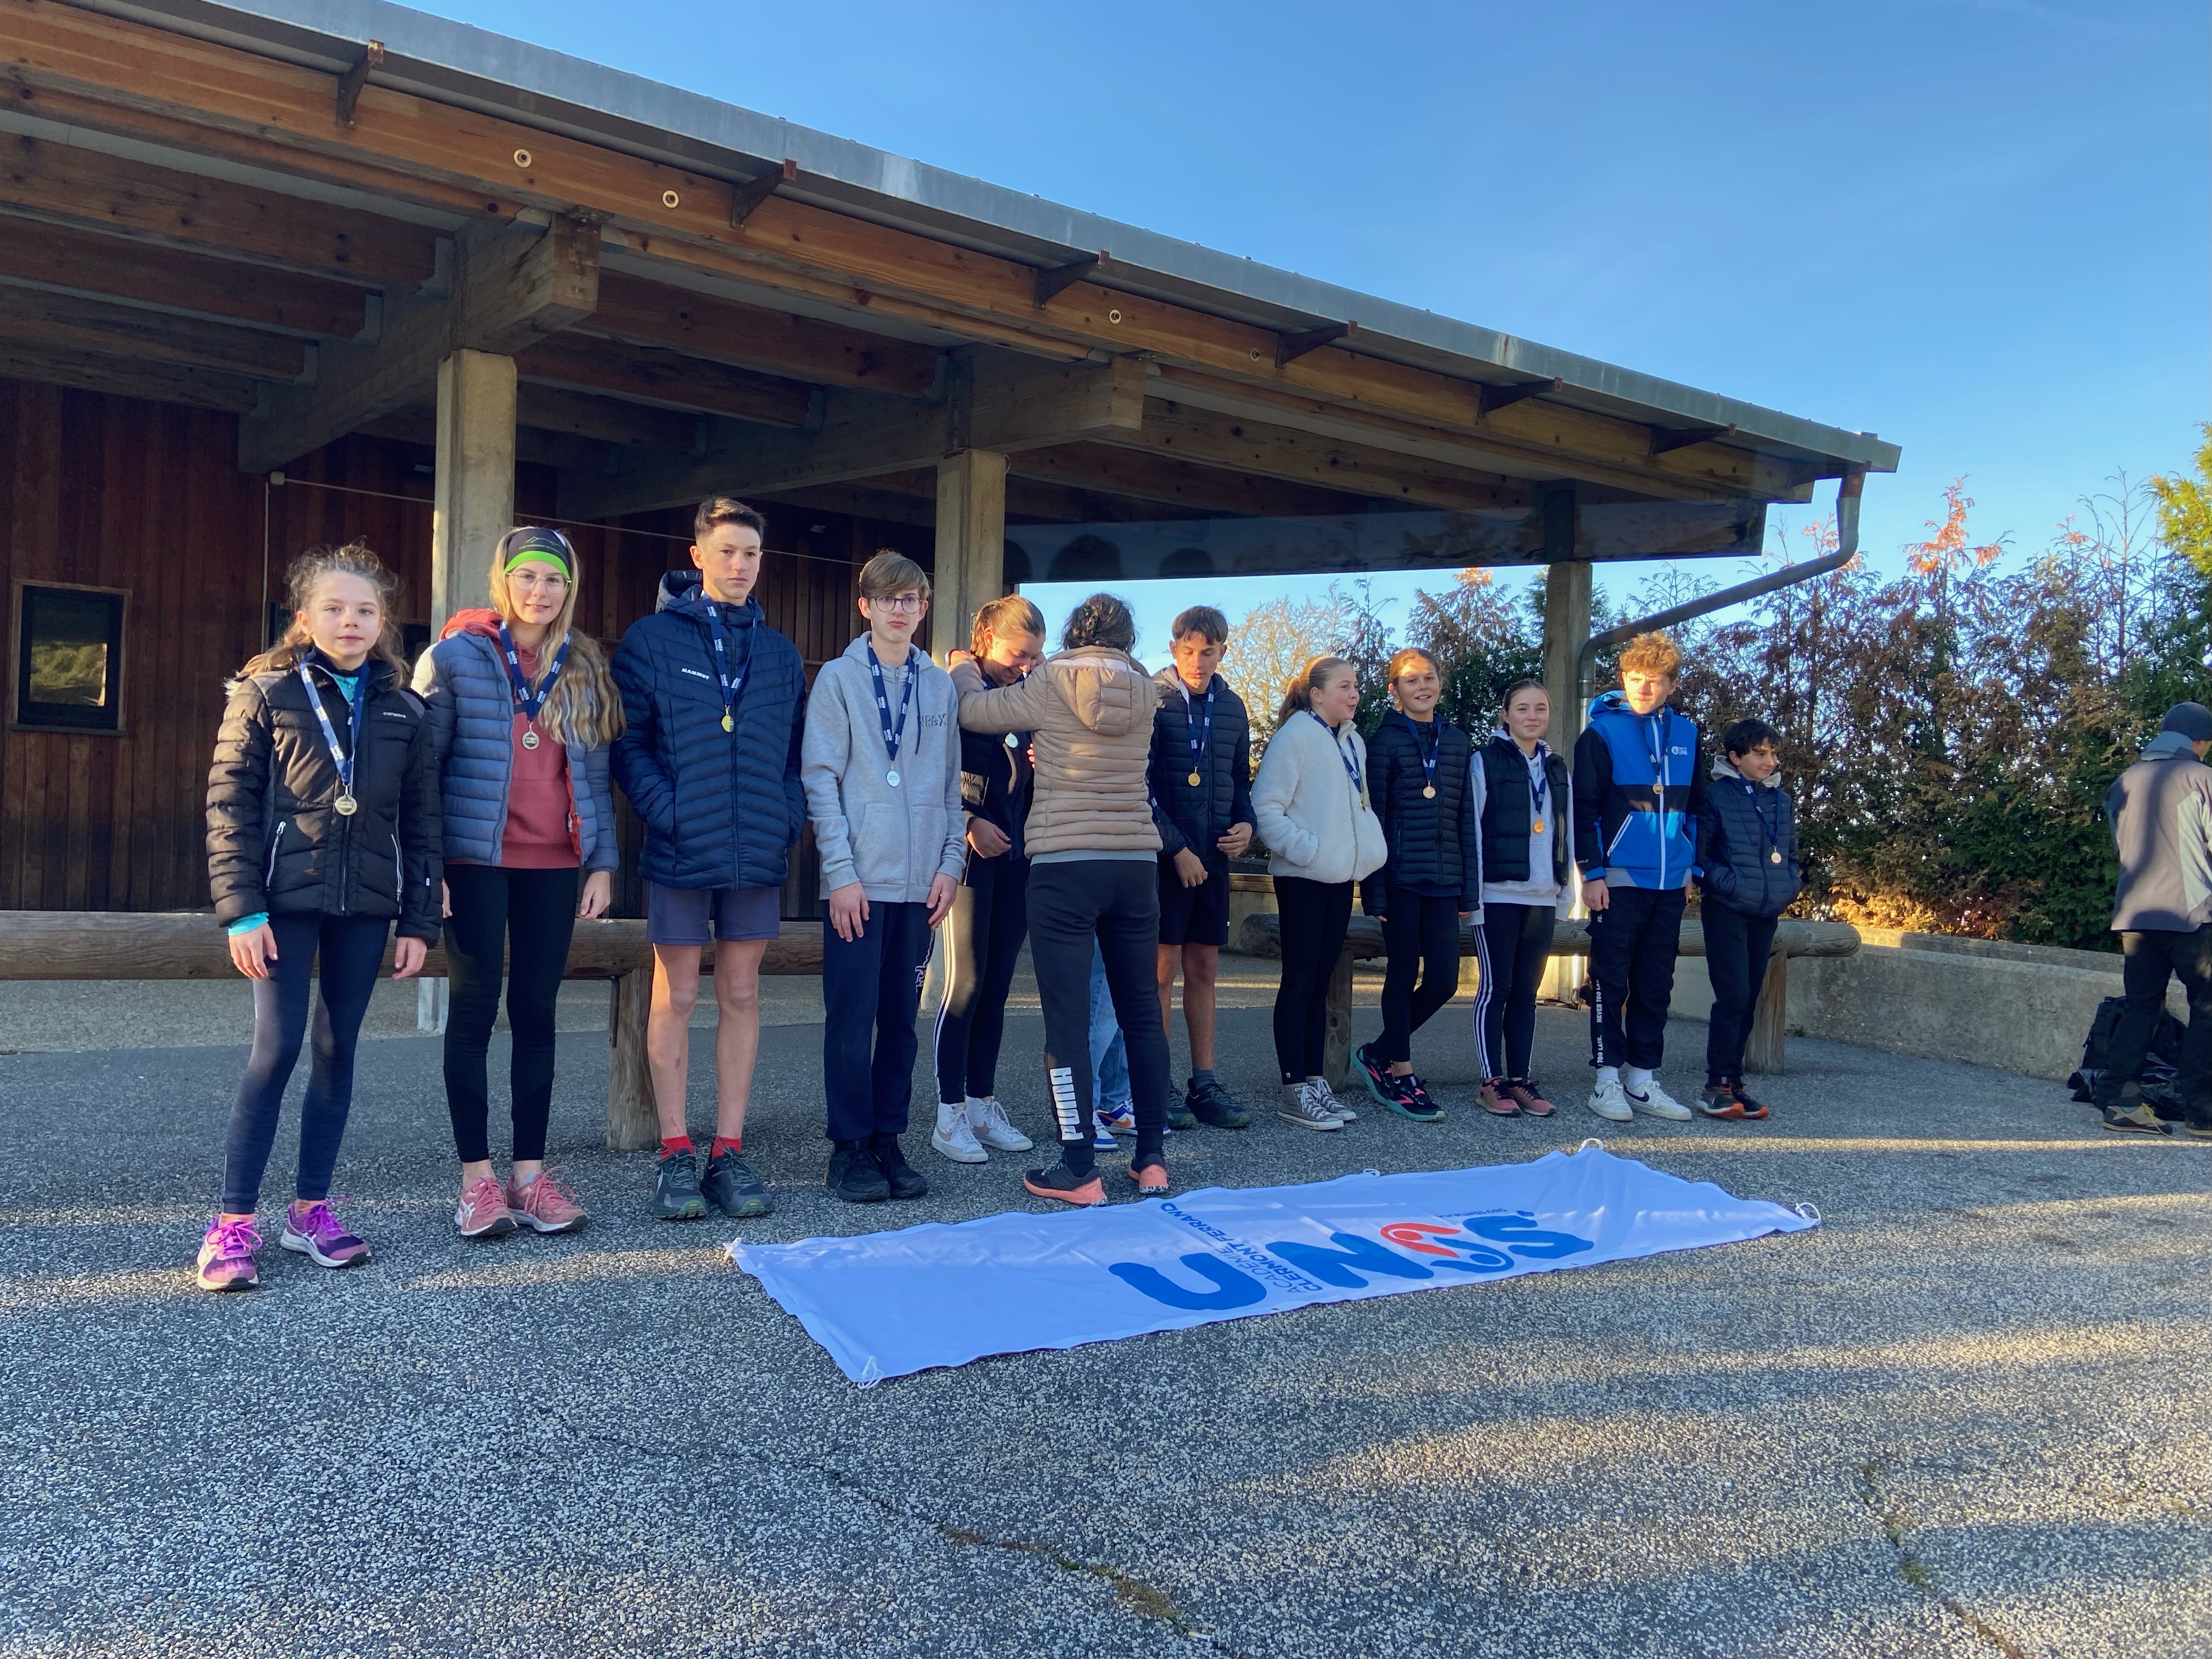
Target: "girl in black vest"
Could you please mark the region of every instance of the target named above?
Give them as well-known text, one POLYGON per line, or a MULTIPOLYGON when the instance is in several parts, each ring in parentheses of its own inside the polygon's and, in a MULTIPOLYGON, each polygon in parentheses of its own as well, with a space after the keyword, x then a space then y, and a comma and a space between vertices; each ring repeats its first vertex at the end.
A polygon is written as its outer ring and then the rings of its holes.
POLYGON ((1443 682, 1435 658, 1414 647, 1393 656, 1387 675, 1392 704, 1367 742, 1372 803, 1388 843, 1389 862, 1365 883, 1364 908, 1382 918, 1388 963, 1382 997, 1383 1032, 1352 1056, 1369 1091, 1385 1109, 1418 1121, 1439 1121, 1444 1114, 1412 1070, 1410 1037, 1455 995, 1459 975, 1461 918, 1475 910, 1476 819, 1468 796, 1472 740, 1436 716, 1443 682))
POLYGON ((1480 921, 1476 931, 1480 981, 1473 1023, 1482 1073, 1481 1104, 1492 1115, 1549 1116, 1554 1110, 1530 1076, 1536 993, 1548 957, 1556 919, 1572 906, 1571 785, 1569 766, 1541 741, 1551 718, 1548 695, 1540 681, 1522 680, 1508 688, 1500 728, 1476 754, 1470 773, 1471 807, 1478 822, 1480 921))
POLYGON ((441 824, 425 708, 408 687, 393 613, 397 581, 368 547, 356 544, 302 556, 289 573, 295 620, 281 643, 248 663, 231 689, 209 780, 207 843, 216 920, 226 927, 232 962, 253 984, 253 1049, 228 1124, 222 1210, 202 1241, 198 1282, 212 1291, 248 1290, 258 1282, 256 1208, 286 1089, 314 1002, 313 1065, 301 1112, 296 1197, 286 1217, 280 1243, 327 1268, 367 1261, 369 1248, 336 1220, 327 1199, 350 1103, 356 1041, 395 920, 399 930, 394 977, 413 976, 439 933, 441 824))

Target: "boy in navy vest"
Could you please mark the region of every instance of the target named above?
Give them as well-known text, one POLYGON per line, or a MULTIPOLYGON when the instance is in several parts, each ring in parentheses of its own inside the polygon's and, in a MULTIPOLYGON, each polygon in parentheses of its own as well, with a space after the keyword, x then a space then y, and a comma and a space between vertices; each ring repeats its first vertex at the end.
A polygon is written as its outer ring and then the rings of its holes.
POLYGON ((1590 1020, 1595 1083, 1588 1104, 1596 1115, 1625 1122, 1635 1114, 1688 1121, 1691 1110, 1670 1097, 1657 1081, 1689 881, 1697 864, 1697 827, 1706 790, 1698 726, 1667 705, 1680 681, 1680 652, 1667 635, 1649 632, 1634 639, 1620 657, 1621 689, 1596 697, 1574 754, 1575 849, 1590 922, 1590 970, 1595 990, 1590 1020))

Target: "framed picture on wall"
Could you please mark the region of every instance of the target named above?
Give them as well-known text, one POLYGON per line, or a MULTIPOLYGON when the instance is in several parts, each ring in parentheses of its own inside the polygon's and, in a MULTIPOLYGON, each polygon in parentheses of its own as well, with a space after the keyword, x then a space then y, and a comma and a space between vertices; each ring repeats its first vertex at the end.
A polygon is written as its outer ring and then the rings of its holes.
POLYGON ((15 728, 115 735, 123 732, 121 697, 125 665, 125 619, 128 594, 123 590, 21 580, 15 583, 13 725, 15 728))

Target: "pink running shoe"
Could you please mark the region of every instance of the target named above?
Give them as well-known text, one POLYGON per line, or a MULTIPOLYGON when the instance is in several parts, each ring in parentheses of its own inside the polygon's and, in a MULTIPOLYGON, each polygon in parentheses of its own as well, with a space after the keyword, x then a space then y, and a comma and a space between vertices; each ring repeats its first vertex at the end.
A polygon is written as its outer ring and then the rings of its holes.
POLYGON ((516 1223, 497 1177, 487 1174, 468 1183, 458 1201, 453 1220, 461 1237, 471 1241, 499 1238, 515 1231, 516 1223))
POLYGON ((308 1202, 295 1201, 289 1208, 280 1241, 281 1249, 306 1255, 319 1266, 334 1269, 347 1267, 370 1259, 369 1246, 340 1225, 325 1200, 308 1202))
POLYGON ((220 1292, 255 1289, 259 1280, 254 1254, 264 1243, 253 1220, 225 1220, 219 1216, 206 1232, 197 1259, 197 1282, 201 1289, 220 1292))
POLYGON ((516 1221, 544 1235, 572 1232, 582 1227, 589 1218, 571 1193, 553 1179, 558 1169, 546 1169, 526 1184, 516 1185, 511 1180, 506 1193, 506 1201, 516 1221))

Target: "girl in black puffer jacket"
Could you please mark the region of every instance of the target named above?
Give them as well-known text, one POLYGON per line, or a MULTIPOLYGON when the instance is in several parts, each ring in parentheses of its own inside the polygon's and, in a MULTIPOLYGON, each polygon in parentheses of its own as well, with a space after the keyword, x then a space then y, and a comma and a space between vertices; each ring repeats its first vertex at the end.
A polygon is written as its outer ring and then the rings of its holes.
POLYGON ((350 1103, 355 1042, 394 921, 399 932, 395 977, 415 975, 439 931, 440 817, 424 708, 407 686, 392 612, 398 583, 370 550, 356 544, 303 556, 289 573, 295 620, 280 645, 250 661, 232 687, 209 781, 207 842, 216 919, 227 927, 234 964, 254 983, 255 1042, 228 1129, 222 1207, 199 1251, 198 1282, 208 1290, 250 1289, 257 1281, 255 1211, 284 1091, 301 1047, 319 957, 321 978, 313 1070, 302 1111, 297 1190, 280 1242, 328 1268, 367 1260, 368 1248, 337 1223, 326 1200, 350 1103))

